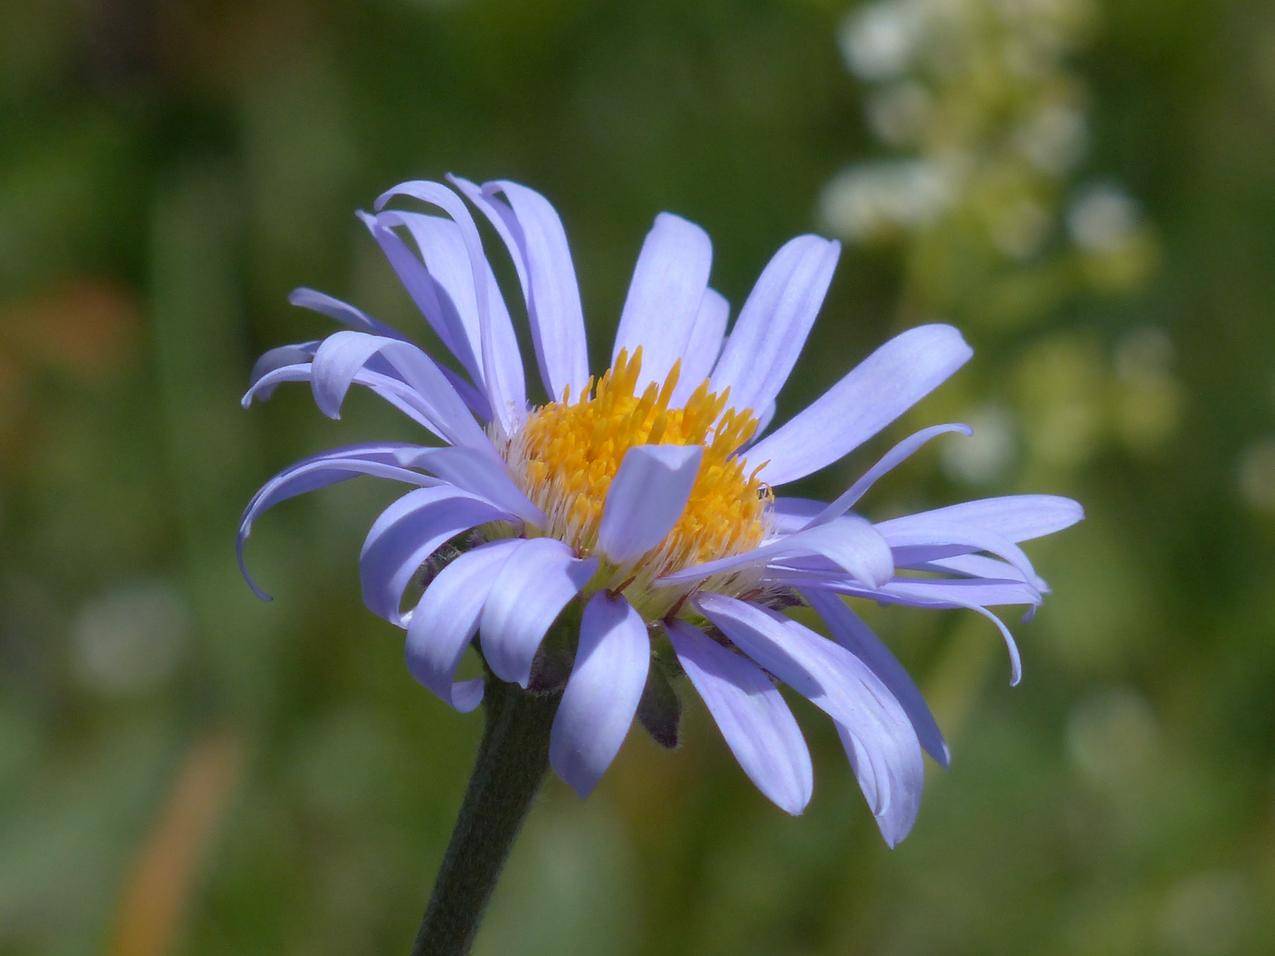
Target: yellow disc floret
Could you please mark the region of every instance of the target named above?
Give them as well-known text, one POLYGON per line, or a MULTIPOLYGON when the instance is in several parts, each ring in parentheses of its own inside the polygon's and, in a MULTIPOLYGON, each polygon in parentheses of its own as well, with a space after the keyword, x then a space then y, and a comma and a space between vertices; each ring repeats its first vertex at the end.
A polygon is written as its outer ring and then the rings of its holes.
POLYGON ((623 349, 610 369, 573 399, 568 388, 561 400, 535 409, 509 447, 509 461, 527 494, 547 515, 550 523, 542 532, 562 539, 585 555, 594 549, 608 490, 627 451, 634 446, 653 444, 701 446, 702 460, 684 512, 664 540, 628 569, 646 580, 684 567, 751 549, 759 544, 765 533, 764 516, 771 492, 757 479, 757 468, 748 473, 734 453, 755 433, 758 421, 751 411, 728 408, 729 389, 714 394, 705 379, 680 408, 669 408, 681 366, 675 363, 662 385, 649 384, 639 395, 636 390, 641 368, 641 347, 630 357, 623 349))

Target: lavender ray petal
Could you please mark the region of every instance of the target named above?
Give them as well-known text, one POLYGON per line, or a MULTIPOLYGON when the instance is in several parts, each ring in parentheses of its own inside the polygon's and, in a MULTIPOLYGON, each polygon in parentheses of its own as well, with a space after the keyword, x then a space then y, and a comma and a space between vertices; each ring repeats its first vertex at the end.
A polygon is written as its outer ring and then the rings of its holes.
POLYGON ((863 793, 888 843, 893 846, 907 834, 915 819, 925 778, 920 747, 910 719, 888 688, 868 666, 847 649, 772 610, 721 595, 705 594, 695 600, 702 611, 740 650, 828 714, 855 745, 849 752, 863 793))
POLYGON ((625 455, 607 494, 598 534, 598 548, 616 564, 622 564, 638 557, 657 545, 668 533, 683 513, 700 465, 703 450, 698 446, 648 445, 632 447, 625 455))
POLYGON ((510 316, 489 263, 482 258, 476 274, 470 260, 463 230, 455 221, 422 214, 392 211, 381 214, 379 218, 391 223, 400 222, 408 229, 440 291, 440 301, 451 306, 470 351, 479 358, 473 373, 476 380, 484 382, 492 408, 502 406, 510 411, 500 418, 508 431, 520 420, 526 409, 526 389, 521 357, 510 316), (476 282, 486 285, 490 341, 485 343, 476 282), (503 392, 492 388, 486 380, 484 359, 496 367, 503 392))
POLYGON ((852 515, 835 519, 828 523, 777 538, 750 551, 679 570, 656 580, 656 586, 687 584, 711 576, 750 567, 763 566, 782 558, 816 555, 826 558, 857 580, 869 586, 875 586, 890 580, 894 567, 889 547, 868 521, 852 515))
POLYGON ((645 623, 625 599, 600 590, 588 603, 583 613, 575 662, 551 730, 549 760, 555 771, 583 797, 590 793, 617 754, 633 721, 646 680, 650 658, 650 642, 645 623))
POLYGON ((771 258, 744 304, 711 376, 714 392, 730 387, 732 407, 760 410, 774 400, 786 381, 802 349, 828 289, 840 250, 840 243, 805 234, 789 241, 771 258))
MULTIPOLYGON (((939 582, 891 582, 877 589, 865 588, 844 582, 822 581, 816 578, 806 579, 792 577, 784 580, 789 586, 804 588, 820 588, 844 595, 869 599, 884 604, 894 604, 918 608, 943 610, 958 609, 972 610, 992 622, 1004 641, 1011 665, 1011 686, 1016 686, 1021 680, 1021 655, 1012 634, 1000 618, 983 605, 965 599, 963 594, 954 593, 957 581, 939 582), (942 592, 936 592, 939 587, 944 587, 942 592)), ((1005 582, 1021 587, 1017 582, 1005 582)), ((981 582, 970 582, 975 586, 981 582)))
POLYGON ((1020 547, 1008 538, 984 527, 953 521, 942 516, 936 517, 932 512, 905 516, 876 523, 875 527, 892 549, 958 546, 989 553, 1002 558, 1018 570, 1024 581, 1033 581, 1036 575, 1030 560, 1020 547))
POLYGON ((365 475, 425 486, 437 484, 437 480, 404 467, 404 462, 410 459, 415 452, 428 450, 416 446, 392 443, 349 446, 331 450, 295 463, 272 477, 251 498, 241 517, 236 544, 237 561, 244 579, 259 598, 269 600, 269 595, 258 586, 247 571, 244 550, 254 522, 261 514, 288 499, 334 484, 365 475))
POLYGON ((803 590, 801 594, 827 625, 833 639, 867 665, 885 685, 904 710, 922 747, 943 767, 948 767, 950 760, 950 751, 923 695, 907 671, 890 650, 842 599, 821 590, 812 588, 803 590))
POLYGON ((329 295, 307 287, 298 287, 289 295, 288 300, 291 305, 324 315, 352 329, 386 337, 407 340, 407 336, 395 328, 372 317, 356 307, 329 295))
POLYGON ((701 303, 705 296, 711 267, 712 247, 709 237, 699 226, 670 213, 660 213, 642 246, 621 316, 612 352, 612 364, 623 348, 632 356, 637 348, 642 347, 641 378, 636 386, 640 391, 648 382, 663 383, 675 361, 683 356, 690 341, 701 303))
POLYGON ((403 627, 406 620, 400 609, 402 598, 412 578, 431 555, 452 538, 479 525, 495 521, 516 521, 517 517, 470 493, 445 485, 418 489, 396 500, 374 522, 364 543, 360 557, 360 576, 365 604, 377 615, 403 627))
POLYGON ((889 451, 843 493, 810 521, 811 525, 819 524, 848 512, 878 480, 910 457, 932 439, 941 435, 956 432, 968 436, 974 433, 968 425, 954 423, 932 426, 921 430, 904 439, 889 451))
MULTIPOLYGON (((444 436, 445 426, 433 418, 433 410, 423 402, 417 392, 399 378, 371 371, 365 368, 354 373, 351 383, 366 387, 384 401, 440 439, 446 440, 444 436)), ((280 384, 291 382, 313 382, 313 367, 311 362, 302 364, 287 365, 267 372, 254 382, 241 400, 241 404, 247 409, 255 399, 267 400, 280 384)))
POLYGON ((1079 522, 1085 517, 1083 507, 1072 499, 1051 495, 1026 494, 991 498, 960 503, 916 514, 910 517, 917 520, 934 519, 984 528, 1014 542, 1021 542, 1058 532, 1079 522))
POLYGON ((342 331, 334 334, 324 341, 316 353, 312 366, 311 383, 317 406, 330 417, 338 418, 343 399, 354 377, 372 357, 379 355, 389 362, 416 394, 449 443, 489 451, 494 458, 496 454, 485 432, 435 363, 424 353, 409 343, 353 331, 342 331))
POLYGON ((498 679, 528 687, 534 657, 548 630, 563 609, 584 587, 597 569, 597 559, 577 559, 566 545, 554 539, 537 538, 528 540, 511 556, 494 585, 483 611, 480 627, 482 648, 489 666, 498 679))
POLYGON ((442 569, 426 589, 409 619, 405 649, 406 663, 414 678, 458 711, 467 712, 477 707, 483 698, 483 680, 477 679, 454 683, 455 672, 478 627, 480 616, 493 582, 510 555, 520 543, 519 539, 490 542, 465 553, 442 569))
POLYGON ((546 198, 524 186, 504 180, 485 183, 480 190, 466 180, 452 177, 457 186, 488 217, 507 246, 522 283, 540 374, 551 399, 558 400, 569 385, 574 395, 579 395, 588 377, 587 348, 578 287, 564 228, 556 212, 546 198))
POLYGON ((489 263, 484 254, 480 235, 463 199, 445 185, 427 181, 413 181, 400 184, 382 194, 373 206, 379 213, 394 197, 407 196, 444 210, 459 229, 470 263, 480 336, 481 377, 495 417, 507 434, 513 434, 526 412, 525 385, 511 323, 501 322, 501 316, 508 317, 489 263), (493 319, 493 297, 501 302, 493 319))
POLYGON ((813 772, 809 752, 800 730, 780 692, 756 665, 710 640, 702 631, 680 621, 669 621, 665 626, 681 665, 709 711, 740 766, 758 789, 785 812, 796 816, 806 808, 813 790, 813 772))
POLYGON ((756 463, 767 462, 760 476, 771 485, 779 485, 801 478, 840 459, 887 426, 944 381, 971 357, 972 351, 953 327, 942 325, 926 325, 906 331, 884 344, 808 407, 749 450, 748 459, 756 463))
POLYGON ((708 378, 720 354, 725 335, 730 309, 728 301, 717 291, 710 288, 705 290, 687 342, 682 354, 682 364, 678 382, 673 391, 670 401, 673 407, 683 406, 700 383, 708 378))

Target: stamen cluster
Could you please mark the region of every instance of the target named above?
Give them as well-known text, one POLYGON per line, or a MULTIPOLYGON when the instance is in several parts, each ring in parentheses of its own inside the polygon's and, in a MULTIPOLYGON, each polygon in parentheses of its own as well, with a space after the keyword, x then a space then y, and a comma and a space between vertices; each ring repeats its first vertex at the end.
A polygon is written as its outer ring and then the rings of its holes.
POLYGON ((509 461, 525 492, 548 516, 549 526, 542 531, 567 542, 583 555, 593 552, 607 494, 627 450, 646 444, 699 445, 703 450, 699 469, 683 514, 663 541, 638 561, 635 572, 648 579, 687 566, 749 550, 760 543, 765 533, 764 514, 772 493, 757 477, 758 467, 746 474, 743 463, 733 455, 755 432, 759 422, 749 409, 728 409, 729 389, 714 393, 705 379, 680 408, 669 408, 681 368, 676 362, 662 384, 651 383, 638 394, 642 355, 640 346, 631 357, 622 349, 613 367, 595 381, 592 377, 574 401, 568 387, 561 400, 535 409, 509 447, 509 461))

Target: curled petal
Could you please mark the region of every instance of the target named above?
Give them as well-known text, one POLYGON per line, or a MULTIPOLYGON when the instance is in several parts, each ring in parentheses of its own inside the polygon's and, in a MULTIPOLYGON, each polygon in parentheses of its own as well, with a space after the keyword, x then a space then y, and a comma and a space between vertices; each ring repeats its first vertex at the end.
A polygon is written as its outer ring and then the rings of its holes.
POLYGON ((438 480, 411 470, 409 466, 419 453, 430 450, 417 446, 394 443, 381 443, 350 446, 331 450, 295 463, 272 477, 251 498, 241 517, 236 544, 237 560, 244 579, 259 598, 269 601, 269 595, 258 586, 248 573, 244 555, 245 545, 255 520, 266 511, 285 500, 334 484, 362 476, 372 476, 423 486, 438 485, 438 480))
POLYGON ((588 377, 587 349, 582 311, 574 268, 564 229, 555 209, 543 196, 526 187, 507 181, 493 181, 479 187, 456 176, 452 181, 485 214, 507 246, 521 282, 531 325, 532 337, 542 378, 551 398, 560 398, 567 386, 578 396, 588 377))
POLYGON ((576 559, 568 547, 555 539, 537 538, 525 541, 510 557, 495 584, 484 608, 481 620, 481 643, 487 662, 494 674, 502 680, 528 687, 534 657, 548 630, 565 606, 582 590, 597 569, 597 559, 576 559))
POLYGON ((431 420, 436 422, 444 438, 451 444, 491 450, 490 440, 437 365, 418 349, 408 343, 354 331, 342 331, 327 337, 316 352, 311 369, 311 384, 317 406, 330 417, 337 419, 346 393, 360 371, 376 356, 383 357, 412 389, 423 406, 429 410, 431 420))
POLYGON ((426 560, 453 537, 480 525, 495 521, 517 521, 516 516, 475 495, 444 485, 414 490, 395 501, 374 522, 364 543, 360 558, 360 574, 365 604, 377 615, 399 626, 406 625, 400 609, 402 597, 412 579, 426 560))
POLYGON ((880 478, 891 471, 935 437, 954 432, 969 436, 974 432, 967 424, 944 424, 923 429, 913 434, 896 445, 841 495, 809 521, 811 525, 820 524, 851 511, 854 506, 880 478))
POLYGON ((463 554, 440 571, 427 587, 409 620, 405 651, 408 669, 419 682, 457 710, 467 712, 477 707, 483 698, 483 680, 477 679, 454 683, 455 672, 477 629, 480 616, 493 582, 511 553, 521 543, 514 539, 488 543, 463 554))

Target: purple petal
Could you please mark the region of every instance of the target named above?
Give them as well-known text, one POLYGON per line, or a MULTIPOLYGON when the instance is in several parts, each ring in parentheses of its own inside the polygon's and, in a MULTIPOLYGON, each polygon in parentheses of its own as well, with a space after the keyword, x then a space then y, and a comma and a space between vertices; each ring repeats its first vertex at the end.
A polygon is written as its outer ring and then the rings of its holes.
POLYGON ((1008 538, 985 527, 956 522, 943 515, 936 516, 936 512, 926 512, 878 522, 875 527, 892 549, 941 548, 948 546, 962 547, 972 551, 985 551, 1004 559, 1018 570, 1024 581, 1033 581, 1036 576, 1030 561, 1021 548, 1008 538))
POLYGON ((637 558, 661 542, 683 513, 700 465, 702 450, 699 446, 649 445, 632 447, 625 455, 608 492, 598 533, 598 545, 601 551, 617 565, 637 558))
POLYGON ((671 400, 672 407, 683 406, 700 383, 708 379, 721 351, 729 314, 729 303, 721 294, 711 288, 705 290, 688 340, 682 354, 682 364, 678 382, 674 389, 671 400))
MULTIPOLYGON (((882 595, 881 600, 886 601, 891 597, 919 606, 953 609, 976 604, 980 606, 1019 605, 1039 606, 1042 598, 1034 586, 1020 580, 969 578, 896 578, 872 592, 882 595)), ((864 590, 863 584, 852 581, 829 564, 819 567, 773 564, 768 567, 763 578, 764 582, 791 587, 817 587, 848 594, 861 594, 864 590)))
MULTIPOLYGON (((437 303, 461 348, 456 351, 477 382, 482 382, 493 409, 507 409, 513 414, 501 416, 508 429, 520 420, 526 406, 525 384, 521 360, 510 316, 489 263, 482 257, 475 273, 461 227, 454 221, 424 214, 388 211, 376 218, 387 225, 403 224, 412 236, 424 260, 426 281, 431 279, 437 288, 437 303), (490 327, 490 343, 484 344, 484 332, 476 282, 486 286, 487 317, 490 327), (488 383, 485 369, 489 364, 498 371, 493 383, 488 383)), ((413 264, 421 264, 412 256, 413 264)))
POLYGON ((270 600, 269 595, 256 585, 246 569, 244 548, 255 520, 266 511, 285 500, 337 483, 364 475, 385 478, 423 486, 438 484, 437 480, 405 467, 418 452, 429 451, 418 446, 394 443, 382 443, 350 446, 331 450, 295 463, 272 477, 251 498, 242 515, 236 545, 238 563, 244 579, 259 598, 270 600))
POLYGON ((612 355, 612 363, 623 348, 632 356, 639 346, 643 352, 639 390, 649 382, 663 383, 673 364, 686 352, 707 287, 712 257, 712 246, 709 237, 699 226, 670 213, 660 213, 644 241, 620 319, 612 355))
POLYGON ((681 665, 713 717, 726 742, 747 776, 768 799, 793 816, 801 813, 809 802, 813 786, 813 773, 808 749, 796 722, 778 690, 757 666, 714 642, 697 629, 676 619, 665 626, 681 665))
POLYGON ((791 534, 808 527, 813 519, 823 512, 828 506, 827 502, 811 499, 777 496, 774 500, 769 513, 775 531, 782 534, 791 534))
POLYGON ((319 291, 306 287, 298 287, 289 295, 288 300, 291 305, 324 315, 353 329, 387 337, 407 340, 407 336, 396 329, 369 316, 358 308, 319 291))
POLYGON ((890 650, 840 598, 817 589, 803 590, 802 595, 826 623, 833 638, 872 670, 903 708, 922 746, 943 767, 949 766, 950 751, 923 695, 906 670, 890 650))
POLYGON ((940 435, 955 432, 968 436, 973 435, 972 428, 963 424, 944 424, 923 429, 904 439, 890 450, 845 492, 831 503, 810 521, 810 525, 819 524, 848 512, 879 479, 903 462, 932 439, 940 435))
MULTIPOLYGON (((1011 686, 1017 685, 1021 679, 1021 655, 1012 634, 1001 619, 982 605, 964 599, 965 591, 957 592, 956 581, 901 582, 893 581, 877 589, 866 588, 841 582, 830 582, 813 579, 788 578, 785 582, 791 586, 806 588, 815 587, 850 596, 870 599, 885 604, 894 604, 927 609, 967 609, 979 614, 993 623, 1003 638, 1011 663, 1011 686)), ((976 582, 965 582, 966 586, 983 584, 976 582)))
POLYGON ((453 684, 456 670, 477 629, 480 616, 493 582, 511 553, 520 543, 520 539, 490 542, 463 554, 441 570, 429 584, 409 620, 405 652, 409 670, 419 682, 457 710, 467 712, 477 707, 483 698, 483 682, 480 678, 453 684))
POLYGON ((780 559, 816 555, 827 559, 855 579, 870 587, 889 581, 894 567, 889 547, 880 534, 864 519, 851 515, 835 519, 831 522, 777 538, 751 551, 689 567, 657 579, 656 585, 673 585, 689 583, 711 576, 750 567, 762 566, 780 559))
POLYGON ((600 590, 587 604, 581 621, 579 643, 571 675, 554 720, 550 741, 550 763, 559 776, 573 787, 581 797, 587 796, 615 757, 633 721, 646 679, 650 656, 650 643, 645 623, 625 599, 600 590))
POLYGON ((400 610, 402 597, 412 578, 428 558, 450 539, 477 526, 495 521, 517 521, 515 516, 474 495, 449 486, 417 489, 396 500, 376 519, 364 543, 360 558, 360 574, 365 604, 375 613, 398 626, 404 626, 404 617, 400 610))
POLYGON ((711 377, 714 391, 731 387, 730 404, 736 408, 763 409, 779 394, 801 351, 826 294, 840 251, 840 244, 811 234, 794 238, 781 247, 767 265, 742 308, 711 377))
POLYGON ((512 432, 525 413, 525 387, 511 323, 500 321, 507 313, 482 248, 481 237, 465 203, 454 191, 439 183, 424 181, 401 183, 377 198, 375 207, 378 212, 394 197, 407 196, 440 208, 448 214, 459 229, 469 259, 481 341, 480 353, 483 383, 495 416, 507 432, 512 432))
POLYGON ((483 611, 480 628, 482 648, 492 672, 502 680, 527 687, 534 657, 547 631, 564 607, 582 590, 597 569, 597 559, 577 560, 569 547, 554 539, 538 538, 528 540, 512 554, 495 583, 483 611))
POLYGON ((355 377, 372 358, 379 355, 389 362, 415 393, 422 407, 428 410, 430 420, 435 422, 443 438, 450 443, 494 452, 486 434, 436 364, 417 348, 409 343, 353 331, 342 331, 329 336, 318 349, 313 360, 311 383, 317 406, 330 417, 338 418, 343 399, 355 377))
POLYGON ((1079 522, 1084 516, 1083 507, 1077 502, 1061 496, 1028 494, 984 499, 960 503, 916 514, 910 517, 917 520, 932 519, 959 524, 978 526, 1014 542, 1020 542, 1058 532, 1079 522))
POLYGON ((461 489, 477 496, 535 526, 542 527, 548 523, 547 517, 514 482, 505 463, 483 452, 461 447, 420 449, 411 462, 414 467, 419 467, 461 489))
POLYGON ((526 187, 507 181, 486 182, 481 189, 464 180, 453 176, 453 181, 487 216, 507 246, 523 287, 539 368, 550 399, 559 399, 568 385, 574 395, 579 395, 588 377, 587 348, 578 287, 566 235, 556 211, 544 197, 526 187), (504 201, 495 197, 503 193, 504 201))
POLYGON ((848 752, 865 797, 888 844, 894 846, 910 831, 918 809, 924 781, 924 768, 916 734, 902 707, 874 672, 848 650, 774 611, 721 595, 704 594, 695 603, 732 642, 761 666, 804 696, 834 719, 842 736, 850 742, 848 752))
POLYGON ((988 580, 980 578, 927 578, 921 579, 897 578, 883 587, 891 593, 910 596, 937 603, 946 603, 952 607, 967 607, 972 604, 986 607, 991 606, 1021 605, 1038 606, 1041 602, 1041 595, 1035 587, 1023 581, 1007 580, 988 580))
POLYGON ((748 459, 754 462, 768 462, 760 476, 774 486, 801 478, 836 461, 882 430, 945 380, 971 357, 972 351, 953 327, 942 325, 928 325, 908 330, 883 345, 807 408, 749 450, 748 459))
MULTIPOLYGON (((390 405, 437 437, 444 440, 445 426, 432 418, 433 409, 426 406, 414 389, 396 377, 370 371, 365 368, 354 373, 351 383, 364 386, 390 405)), ((280 384, 291 382, 313 382, 313 368, 311 362, 281 366, 267 371, 254 381, 240 402, 247 409, 255 399, 268 400, 280 384)))
POLYGON ((308 366, 322 340, 314 340, 305 342, 290 344, 269 349, 258 357, 249 374, 249 390, 241 400, 241 405, 247 408, 255 397, 264 401, 270 398, 274 390, 273 385, 259 386, 259 382, 268 375, 281 369, 293 366, 308 366))
POLYGON ((953 573, 968 577, 1000 581, 1023 581, 1031 585, 1040 594, 1049 594, 1049 587, 1043 578, 1036 576, 1029 580, 1025 579, 1020 571, 1012 565, 1002 560, 977 554, 962 554, 949 557, 941 557, 926 561, 901 566, 918 570, 935 571, 946 574, 953 573))
MULTIPOLYGON (((443 253, 434 248, 424 264, 391 227, 403 224, 403 220, 391 214, 374 215, 360 214, 360 218, 382 250, 401 283, 421 314, 445 346, 457 359, 475 381, 481 381, 481 365, 477 343, 470 340, 458 305, 426 265, 432 258, 438 271, 447 274, 454 265, 454 249, 439 236, 435 245, 443 247, 443 253)), ((463 267, 468 271, 468 257, 462 240, 457 229, 453 239, 460 247, 463 267)), ((455 226, 446 220, 420 215, 419 219, 428 219, 435 223, 455 226)), ((476 311, 471 287, 468 305, 476 311)), ((476 325, 476 316, 471 314, 470 318, 476 325)))

